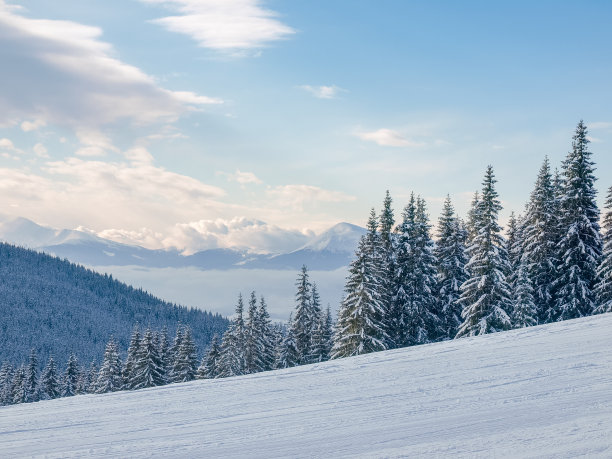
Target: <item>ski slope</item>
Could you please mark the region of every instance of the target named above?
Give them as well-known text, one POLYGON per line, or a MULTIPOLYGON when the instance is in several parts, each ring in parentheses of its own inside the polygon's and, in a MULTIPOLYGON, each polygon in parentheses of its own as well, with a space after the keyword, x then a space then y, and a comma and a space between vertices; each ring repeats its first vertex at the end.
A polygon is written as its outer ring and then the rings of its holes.
POLYGON ((38 403, 0 408, 0 454, 3 458, 44 455, 50 457, 241 457, 502 457, 612 457, 612 314, 599 316, 485 336, 385 352, 291 369, 220 380, 207 380, 131 392, 81 396, 38 403))

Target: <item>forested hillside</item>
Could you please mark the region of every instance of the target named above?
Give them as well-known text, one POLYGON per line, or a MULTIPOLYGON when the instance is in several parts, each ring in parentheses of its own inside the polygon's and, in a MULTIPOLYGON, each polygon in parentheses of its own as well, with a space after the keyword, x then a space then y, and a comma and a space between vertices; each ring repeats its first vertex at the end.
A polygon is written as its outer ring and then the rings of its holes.
POLYGON ((190 326, 196 346, 204 351, 215 333, 222 335, 228 324, 226 319, 217 314, 167 303, 143 291, 114 280, 112 276, 102 275, 70 262, 33 251, 6 244, 0 244, 0 361, 23 362, 29 354, 31 349, 35 349, 41 362, 45 362, 51 354, 59 362, 65 362, 72 351, 82 363, 101 358, 110 335, 114 336, 121 349, 127 349, 134 324, 159 329, 167 327, 169 333, 173 335, 179 323, 190 326))

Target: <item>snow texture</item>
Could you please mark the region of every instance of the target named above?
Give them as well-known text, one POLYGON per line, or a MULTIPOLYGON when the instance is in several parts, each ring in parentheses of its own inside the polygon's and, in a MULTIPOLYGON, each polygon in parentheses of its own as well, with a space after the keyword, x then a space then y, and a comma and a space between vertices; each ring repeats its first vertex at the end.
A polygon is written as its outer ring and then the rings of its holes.
POLYGON ((282 370, 218 380, 203 380, 130 392, 80 396, 0 408, 0 449, 3 457, 40 456, 63 457, 313 457, 612 457, 612 354, 610 350, 611 313, 564 322, 377 353, 282 370))

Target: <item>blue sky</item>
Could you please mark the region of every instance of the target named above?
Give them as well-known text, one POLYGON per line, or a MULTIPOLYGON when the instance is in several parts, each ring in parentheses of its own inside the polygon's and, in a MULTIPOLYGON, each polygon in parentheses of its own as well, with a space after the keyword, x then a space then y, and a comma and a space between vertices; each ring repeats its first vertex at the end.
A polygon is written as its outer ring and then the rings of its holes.
POLYGON ((520 213, 545 154, 556 167, 571 147, 572 132, 581 117, 588 124, 598 170, 600 198, 612 183, 612 90, 612 18, 610 2, 443 2, 375 1, 135 0, 81 2, 75 0, 0 2, 0 179, 2 212, 58 227, 82 227, 108 238, 153 247, 176 247, 188 251, 217 246, 242 246, 261 251, 293 247, 309 235, 342 220, 363 225, 372 206, 379 208, 386 189, 391 190, 398 216, 412 191, 425 197, 434 222, 447 192, 463 215, 487 165, 494 165, 506 219, 511 209, 520 213))

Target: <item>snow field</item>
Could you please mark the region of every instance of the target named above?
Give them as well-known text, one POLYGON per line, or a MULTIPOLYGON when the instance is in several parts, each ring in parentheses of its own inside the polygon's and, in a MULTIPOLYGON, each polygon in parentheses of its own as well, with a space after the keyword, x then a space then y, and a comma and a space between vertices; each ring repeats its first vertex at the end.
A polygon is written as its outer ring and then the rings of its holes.
POLYGON ((7 458, 33 456, 60 457, 306 457, 612 457, 612 313, 519 330, 383 352, 283 370, 217 380, 206 380, 129 392, 81 396, 0 408, 0 456, 7 458))

